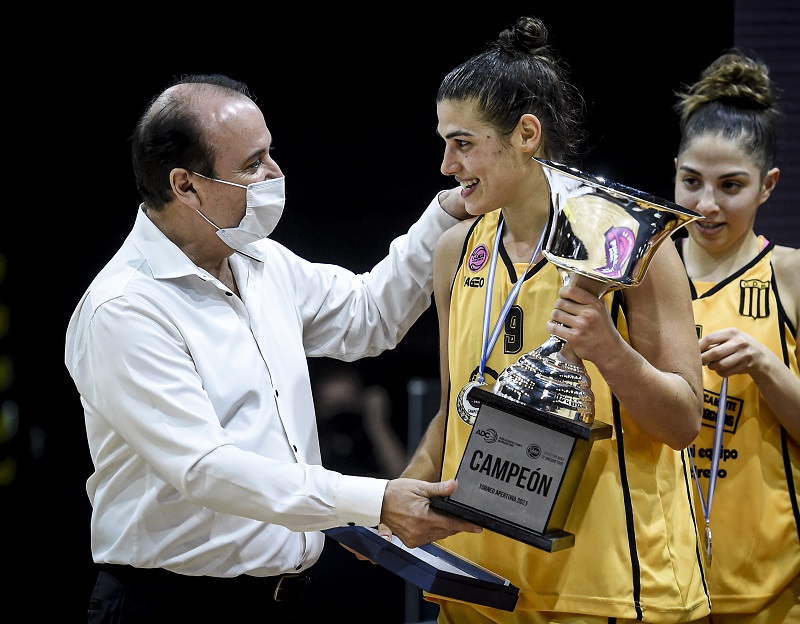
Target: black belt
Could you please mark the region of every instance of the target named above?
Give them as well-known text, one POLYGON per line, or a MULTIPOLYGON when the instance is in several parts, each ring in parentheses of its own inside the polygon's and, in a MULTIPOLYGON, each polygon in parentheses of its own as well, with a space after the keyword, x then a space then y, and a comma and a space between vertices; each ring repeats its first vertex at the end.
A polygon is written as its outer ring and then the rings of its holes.
POLYGON ((274 601, 280 603, 300 602, 306 590, 310 579, 308 573, 289 573, 277 576, 259 577, 245 575, 229 578, 202 576, 189 576, 176 573, 160 568, 137 568, 127 565, 101 563, 98 568, 119 580, 122 584, 156 585, 162 588, 168 587, 172 591, 184 591, 197 596, 199 592, 239 592, 256 596, 271 596, 274 601))

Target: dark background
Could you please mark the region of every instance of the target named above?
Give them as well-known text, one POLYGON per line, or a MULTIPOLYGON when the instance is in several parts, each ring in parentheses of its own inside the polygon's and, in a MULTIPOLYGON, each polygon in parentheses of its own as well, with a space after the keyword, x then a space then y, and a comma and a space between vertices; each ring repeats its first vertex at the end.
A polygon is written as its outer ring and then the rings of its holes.
MULTIPOLYGON (((160 9, 158 15, 121 15, 91 28, 74 14, 47 40, 49 64, 35 90, 42 136, 30 141, 36 153, 26 169, 36 177, 50 170, 55 157, 58 171, 23 196, 36 208, 16 213, 25 229, 9 228, 2 238, 7 270, 0 282, 0 301, 11 319, 0 335, 4 378, 0 473, 2 479, 4 552, 11 553, 12 578, 42 591, 26 611, 67 621, 82 621, 94 573, 89 550, 89 506, 83 485, 91 470, 78 396, 63 364, 64 333, 70 315, 87 284, 128 234, 139 202, 130 165, 128 138, 144 106, 178 74, 223 72, 248 83, 274 137, 274 155, 287 178, 287 207, 273 237, 308 259, 345 265, 356 271, 367 270, 384 255, 389 243, 411 225, 438 190, 453 186, 439 171, 444 142, 436 135, 435 93, 444 74, 480 49, 521 14, 542 16, 586 100, 593 149, 582 169, 670 199, 678 127, 673 94, 735 40, 735 15, 759 16, 797 50, 797 10, 776 0, 757 3, 714 0, 685 7, 652 4, 645 13, 605 3, 587 7, 571 3, 504 2, 492 7, 414 10, 384 7, 379 15, 347 9, 288 9, 279 17, 263 7, 222 18, 225 7, 160 9)), ((328 548, 319 569, 322 603, 327 614, 357 620, 378 609, 385 623, 404 621, 403 584, 380 568, 330 553, 328 548)), ((436 311, 431 307, 395 350, 356 364, 368 383, 382 383, 392 392, 394 426, 402 437, 407 431, 407 383, 411 378, 438 378, 436 311)), ((773 206, 766 226, 779 243, 800 246, 796 200, 791 210, 773 206)), ((759 40, 773 55, 787 51, 770 36, 759 40)), ((796 52, 780 73, 797 79, 796 52)), ((22 604, 11 595, 3 603, 13 614, 22 604)), ((798 164, 791 158, 782 164, 785 178, 798 164)))

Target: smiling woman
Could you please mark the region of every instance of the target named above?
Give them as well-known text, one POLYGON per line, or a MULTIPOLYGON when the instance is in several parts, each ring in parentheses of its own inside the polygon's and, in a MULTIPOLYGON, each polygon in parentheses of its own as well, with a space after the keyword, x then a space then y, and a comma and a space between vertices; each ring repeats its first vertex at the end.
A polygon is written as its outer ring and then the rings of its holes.
MULTIPOLYGON (((599 294, 584 280, 562 280, 557 253, 536 241, 554 238, 547 226, 578 204, 597 209, 580 184, 591 177, 561 174, 574 168, 581 155, 583 99, 573 85, 543 19, 522 15, 482 50, 446 73, 436 94, 439 134, 444 142, 441 170, 460 183, 469 219, 450 229, 438 243, 434 260, 434 290, 439 321, 441 404, 403 476, 425 480, 457 477, 460 487, 450 498, 463 510, 486 502, 486 528, 497 518, 508 522, 478 535, 454 535, 439 541, 440 545, 520 587, 515 615, 431 594, 426 597, 439 605, 439 623, 527 621, 538 624, 573 620, 601 622, 616 618, 664 623, 686 621, 709 613, 710 604, 703 582, 683 448, 700 429, 701 373, 687 280, 669 235, 655 228, 664 244, 642 245, 654 249, 646 277, 632 288, 599 294), (523 355, 552 338, 560 345, 557 380, 578 376, 579 363, 592 387, 591 416, 604 424, 578 472, 584 476, 571 490, 569 514, 531 513, 558 490, 547 467, 532 462, 533 458, 577 455, 527 423, 497 431, 497 441, 511 448, 487 450, 478 412, 499 406, 483 397, 475 407, 473 385, 487 385, 486 396, 526 400, 504 377, 523 355), (575 543, 552 544, 504 528, 513 523, 538 530, 554 528, 553 543, 568 533, 575 543), (474 475, 492 472, 495 494, 465 489, 474 475), (497 478, 506 462, 527 496, 497 478), (504 512, 494 509, 500 497, 513 502, 504 512), (531 442, 542 439, 543 450, 531 442)), ((565 256, 593 257, 592 268, 606 266, 607 232, 612 224, 631 228, 631 243, 647 230, 622 209, 615 219, 587 232, 588 213, 575 218, 579 225, 565 229, 565 256), (598 250, 585 242, 599 237, 598 250)), ((571 408, 581 401, 579 389, 563 395, 571 408)), ((535 382, 526 379, 515 386, 536 395, 535 382)), ((557 405, 553 419, 574 415, 557 405)), ((550 406, 547 395, 532 406, 550 406)), ((590 414, 574 409, 581 423, 590 414)), ((476 518, 471 508, 459 517, 476 518)))
POLYGON ((720 56, 702 72, 700 79, 680 93, 675 107, 680 116, 681 140, 676 158, 675 201, 705 216, 690 226, 680 248, 691 288, 694 315, 702 353, 705 406, 702 431, 690 446, 697 489, 696 511, 698 526, 705 527, 708 586, 712 597, 714 624, 741 620, 741 614, 758 614, 761 622, 800 620, 800 523, 796 503, 800 480, 800 375, 797 355, 800 315, 800 249, 777 245, 753 229, 757 213, 777 189, 781 173, 776 164, 778 102, 767 64, 735 48, 720 56))

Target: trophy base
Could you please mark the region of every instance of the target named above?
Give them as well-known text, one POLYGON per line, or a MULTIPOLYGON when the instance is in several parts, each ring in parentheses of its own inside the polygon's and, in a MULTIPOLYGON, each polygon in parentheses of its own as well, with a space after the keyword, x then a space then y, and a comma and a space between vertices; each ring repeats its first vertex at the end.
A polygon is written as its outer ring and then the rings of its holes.
POLYGON ((498 533, 548 552, 554 552, 573 547, 575 542, 574 534, 561 530, 556 530, 546 533, 540 533, 522 528, 501 518, 475 508, 453 501, 448 498, 435 497, 430 500, 430 506, 435 509, 463 519, 498 533))
POLYGON ((503 535, 549 552, 557 551, 575 546, 575 535, 563 529, 567 519, 593 443, 612 436, 612 426, 596 420, 589 423, 568 419, 488 391, 485 386, 473 386, 468 393, 473 404, 479 405, 474 423, 457 472, 458 488, 449 497, 433 497, 430 502, 432 508, 469 521, 503 535))

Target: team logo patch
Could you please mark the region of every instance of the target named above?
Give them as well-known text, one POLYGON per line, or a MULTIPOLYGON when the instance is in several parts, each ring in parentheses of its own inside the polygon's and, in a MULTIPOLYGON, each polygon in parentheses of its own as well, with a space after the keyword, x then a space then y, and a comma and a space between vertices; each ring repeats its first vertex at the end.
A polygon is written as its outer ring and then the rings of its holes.
POLYGON ((483 244, 480 244, 473 249, 469 256, 467 266, 473 272, 478 272, 486 263, 489 256, 487 247, 483 244))
POLYGON ((769 293, 770 283, 756 279, 740 280, 740 295, 739 314, 754 319, 770 317, 769 300, 769 293))

